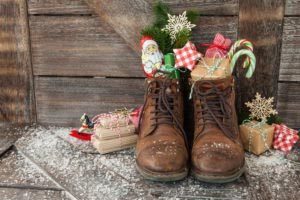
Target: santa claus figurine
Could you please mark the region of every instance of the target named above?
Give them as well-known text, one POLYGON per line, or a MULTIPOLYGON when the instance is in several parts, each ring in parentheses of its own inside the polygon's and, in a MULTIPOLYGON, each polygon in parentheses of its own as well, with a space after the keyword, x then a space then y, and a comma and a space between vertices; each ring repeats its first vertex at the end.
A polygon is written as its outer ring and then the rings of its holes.
POLYGON ((157 72, 157 70, 159 70, 162 64, 163 56, 163 55, 160 51, 157 43, 151 37, 147 36, 143 36, 141 40, 142 54, 142 63, 143 69, 147 77, 155 77, 160 75, 157 72))

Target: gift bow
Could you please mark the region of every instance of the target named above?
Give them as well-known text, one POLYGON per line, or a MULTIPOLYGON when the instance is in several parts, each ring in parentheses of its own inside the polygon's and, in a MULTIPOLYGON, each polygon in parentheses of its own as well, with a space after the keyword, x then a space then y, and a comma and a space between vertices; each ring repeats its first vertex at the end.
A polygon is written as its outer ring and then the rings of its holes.
POLYGON ((275 126, 275 134, 273 144, 274 149, 277 149, 286 152, 290 151, 295 143, 299 140, 298 131, 291 129, 286 126, 282 124, 278 125, 277 123, 275 126))
POLYGON ((202 46, 208 46, 208 49, 206 50, 205 57, 212 58, 217 57, 221 57, 219 58, 225 57, 229 49, 231 44, 231 40, 227 38, 225 38, 222 34, 218 33, 217 33, 214 38, 213 43, 207 44, 202 44, 202 46))

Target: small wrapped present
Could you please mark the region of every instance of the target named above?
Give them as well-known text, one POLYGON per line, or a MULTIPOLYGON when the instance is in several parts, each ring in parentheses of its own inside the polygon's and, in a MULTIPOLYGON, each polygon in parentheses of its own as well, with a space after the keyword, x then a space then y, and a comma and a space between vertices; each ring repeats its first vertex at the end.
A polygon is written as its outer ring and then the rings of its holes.
POLYGON ((95 128, 98 127, 102 127, 110 129, 110 128, 114 128, 128 125, 130 123, 130 119, 129 118, 130 112, 126 110, 120 110, 118 111, 117 111, 109 113, 103 113, 95 116, 92 120, 95 124, 95 128))
POLYGON ((97 135, 93 135, 91 139, 91 141, 94 147, 98 150, 100 154, 104 154, 117 151, 131 147, 135 146, 137 141, 137 134, 133 134, 131 135, 122 137, 118 137, 113 139, 104 140, 100 139, 97 135))
POLYGON ((229 63, 229 59, 225 58, 208 58, 204 57, 206 58, 201 59, 194 69, 191 73, 191 76, 193 81, 204 80, 212 80, 226 78, 231 76, 230 66, 229 63))
POLYGON ((288 128, 286 125, 282 124, 276 124, 275 127, 275 133, 273 145, 274 149, 277 149, 285 152, 289 152, 292 148, 294 144, 298 141, 299 137, 298 135, 298 131, 288 128))
POLYGON ((243 124, 239 126, 241 137, 242 142, 244 147, 244 149, 257 155, 259 155, 266 151, 270 149, 272 145, 274 133, 274 126, 270 125, 267 124, 263 122, 254 121, 250 121, 248 122, 243 124))
POLYGON ((225 38, 222 34, 218 33, 217 33, 212 43, 210 44, 203 44, 203 46, 208 46, 207 51, 206 49, 205 57, 210 58, 222 58, 226 56, 229 49, 231 45, 231 40, 227 38, 225 38))
POLYGON ((137 135, 135 132, 135 127, 132 123, 128 125, 114 128, 107 128, 99 126, 95 128, 95 133, 91 138, 91 142, 96 149, 98 150, 100 154, 103 154, 115 151, 124 149, 135 145, 137 141, 137 135))
POLYGON ((104 127, 97 127, 95 130, 95 135, 101 140, 107 140, 122 137, 124 137, 135 134, 135 127, 133 124, 129 124, 129 125, 113 128, 109 129, 104 127))
POLYGON ((137 140, 136 127, 138 123, 141 107, 131 110, 124 109, 113 111, 115 112, 99 114, 93 118, 94 125, 94 134, 91 138, 91 142, 96 149, 102 154, 124 149, 135 145, 137 140))

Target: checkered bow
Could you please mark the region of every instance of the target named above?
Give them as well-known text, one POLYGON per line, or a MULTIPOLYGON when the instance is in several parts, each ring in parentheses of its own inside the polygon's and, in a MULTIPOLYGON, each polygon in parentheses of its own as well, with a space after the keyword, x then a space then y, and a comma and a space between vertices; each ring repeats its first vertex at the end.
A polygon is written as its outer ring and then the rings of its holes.
POLYGON ((180 49, 175 49, 173 50, 175 54, 176 60, 175 67, 177 68, 184 67, 190 70, 193 70, 198 59, 202 58, 202 54, 198 52, 195 46, 192 42, 188 41, 184 47, 180 49))
POLYGON ((205 57, 212 58, 216 57, 218 58, 222 58, 226 56, 231 44, 231 40, 227 38, 225 38, 222 34, 218 33, 215 36, 215 37, 212 44, 203 44, 203 46, 208 46, 208 49, 206 50, 205 57))
POLYGON ((273 144, 274 149, 277 149, 286 152, 290 151, 295 143, 299 140, 298 131, 291 129, 286 126, 282 124, 278 125, 277 123, 275 126, 275 134, 273 144))

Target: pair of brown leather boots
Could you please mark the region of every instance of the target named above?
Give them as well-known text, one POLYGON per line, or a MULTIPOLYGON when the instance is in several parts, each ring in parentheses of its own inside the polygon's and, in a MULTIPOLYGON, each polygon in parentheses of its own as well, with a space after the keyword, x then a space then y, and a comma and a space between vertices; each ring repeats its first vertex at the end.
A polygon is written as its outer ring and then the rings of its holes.
POLYGON ((136 160, 137 170, 147 179, 158 181, 170 181, 181 180, 187 176, 191 165, 191 173, 198 179, 205 182, 220 183, 230 182, 238 178, 244 171, 245 165, 244 152, 239 134, 235 106, 235 96, 233 78, 211 81, 203 81, 191 82, 193 98, 193 113, 188 113, 194 116, 194 133, 193 137, 188 137, 183 128, 184 116, 184 105, 182 91, 178 79, 157 78, 146 79, 146 90, 144 106, 140 117, 139 134, 136 152, 136 160))

